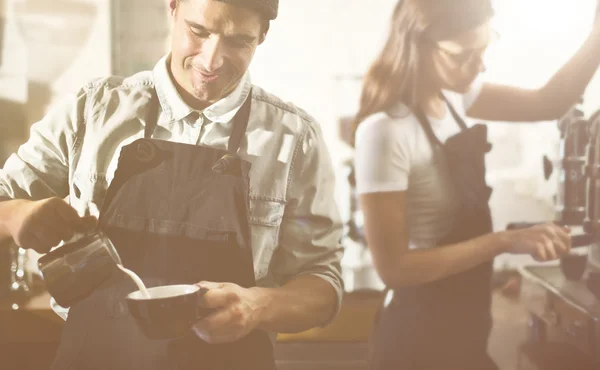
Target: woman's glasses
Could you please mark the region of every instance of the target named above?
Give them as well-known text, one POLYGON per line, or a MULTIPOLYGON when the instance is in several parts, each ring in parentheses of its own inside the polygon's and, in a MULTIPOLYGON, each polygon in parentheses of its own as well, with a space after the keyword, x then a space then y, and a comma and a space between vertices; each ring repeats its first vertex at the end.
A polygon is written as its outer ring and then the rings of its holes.
POLYGON ((471 63, 482 59, 484 54, 488 47, 487 44, 485 47, 458 52, 451 51, 442 47, 438 45, 438 50, 450 59, 457 65, 466 65, 471 63))
POLYGON ((488 44, 482 47, 465 50, 459 52, 446 48, 438 43, 434 43, 436 49, 437 49, 445 56, 449 59, 455 64, 459 66, 467 65, 476 61, 480 61, 482 59, 490 44, 497 40, 499 37, 499 35, 495 30, 490 41, 488 44))

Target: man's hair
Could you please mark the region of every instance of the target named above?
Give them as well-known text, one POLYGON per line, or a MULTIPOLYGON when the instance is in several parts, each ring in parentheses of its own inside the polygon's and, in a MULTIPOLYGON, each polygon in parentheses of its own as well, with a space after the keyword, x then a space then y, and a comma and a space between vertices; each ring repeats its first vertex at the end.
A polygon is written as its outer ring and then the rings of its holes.
MULTIPOLYGON (((263 34, 267 32, 269 30, 270 26, 270 19, 269 19, 264 15, 259 13, 261 20, 261 34, 263 34)), ((187 0, 176 0, 178 4, 182 2, 189 1, 187 0)), ((216 0, 214 1, 218 1, 220 0, 216 0)))

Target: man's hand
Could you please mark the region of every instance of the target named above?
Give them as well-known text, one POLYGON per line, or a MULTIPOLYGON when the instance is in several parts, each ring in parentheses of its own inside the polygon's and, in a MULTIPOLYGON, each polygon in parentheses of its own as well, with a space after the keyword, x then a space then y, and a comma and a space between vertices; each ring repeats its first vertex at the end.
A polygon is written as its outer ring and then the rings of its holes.
POLYGON ((261 323, 263 313, 268 301, 267 289, 261 288, 243 288, 235 284, 227 283, 201 282, 197 284, 201 289, 207 290, 202 299, 202 307, 215 310, 213 312, 195 324, 193 328, 198 337, 211 344, 233 342, 246 336, 261 323))
POLYGON ((97 224, 96 218, 91 216, 81 218, 74 209, 63 200, 58 197, 38 201, 18 200, 3 202, 3 212, 7 213, 6 221, 4 226, 8 231, 17 245, 26 249, 33 249, 40 253, 46 253, 62 241, 71 239, 75 232, 84 232, 92 230, 97 224))

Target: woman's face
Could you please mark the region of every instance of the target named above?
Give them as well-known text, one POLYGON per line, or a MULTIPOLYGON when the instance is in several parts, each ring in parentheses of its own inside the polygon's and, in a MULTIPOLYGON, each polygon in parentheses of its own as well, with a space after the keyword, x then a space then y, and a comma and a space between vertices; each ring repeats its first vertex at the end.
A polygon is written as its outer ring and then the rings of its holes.
POLYGON ((431 46, 431 62, 428 73, 433 77, 433 82, 439 85, 438 87, 460 93, 466 93, 478 75, 485 69, 483 61, 483 55, 496 34, 488 21, 480 26, 450 39, 435 42, 431 46))

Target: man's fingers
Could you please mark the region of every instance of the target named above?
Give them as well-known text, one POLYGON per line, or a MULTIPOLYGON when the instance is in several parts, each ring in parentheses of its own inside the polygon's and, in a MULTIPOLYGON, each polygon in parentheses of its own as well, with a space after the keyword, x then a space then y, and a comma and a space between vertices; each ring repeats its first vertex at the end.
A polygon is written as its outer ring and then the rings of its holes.
POLYGON ((70 240, 75 232, 88 232, 94 230, 97 226, 98 221, 96 217, 92 216, 88 216, 80 217, 74 208, 62 200, 56 200, 53 209, 59 220, 62 223, 61 228, 67 229, 63 233, 64 238, 62 240, 70 240))
POLYGON ((238 337, 240 330, 231 324, 234 318, 230 310, 224 309, 209 315, 194 325, 193 329, 198 337, 208 343, 212 344, 230 342, 239 339, 238 337))
POLYGON ((28 249, 32 249, 39 253, 43 254, 48 252, 52 249, 53 245, 44 240, 39 238, 33 233, 28 233, 23 239, 21 247, 28 249))
POLYGON ((56 209, 53 209, 55 216, 51 222, 53 227, 57 230, 59 234, 60 240, 67 241, 73 237, 74 231, 73 227, 64 220, 56 209))
POLYGON ((224 283, 220 283, 207 281, 202 281, 196 284, 196 285, 202 288, 209 290, 221 289, 225 287, 225 285, 224 283))
POLYGON ((231 315, 227 309, 222 309, 210 314, 201 320, 195 325, 196 329, 208 335, 216 335, 219 330, 220 329, 224 328, 226 324, 228 324, 231 319, 231 315))
POLYGON ((62 200, 58 199, 52 203, 53 208, 57 214, 61 217, 64 222, 72 228, 76 229, 79 225, 81 223, 81 219, 75 209, 62 200))
POLYGON ((80 229, 77 231, 85 232, 94 230, 97 226, 98 225, 98 221, 96 217, 94 216, 85 216, 80 219, 80 229))
POLYGON ((205 293, 201 296, 199 300, 201 307, 214 309, 226 306, 236 301, 237 295, 232 290, 224 288, 219 289, 210 289, 205 293))
POLYGON ((56 226, 53 222, 49 221, 43 221, 38 223, 35 228, 36 229, 32 229, 32 233, 38 240, 42 242, 44 246, 50 246, 50 248, 57 246, 61 242, 62 238, 61 227, 56 226))

